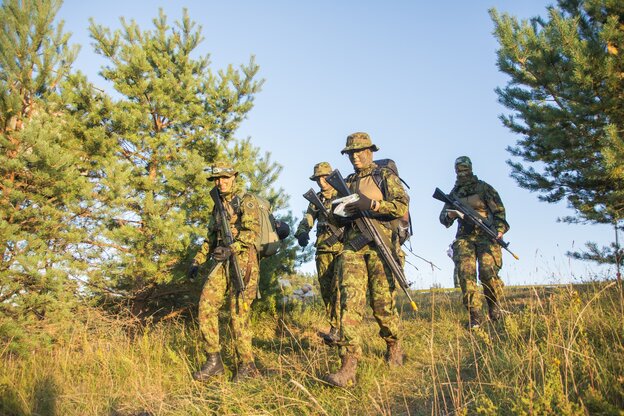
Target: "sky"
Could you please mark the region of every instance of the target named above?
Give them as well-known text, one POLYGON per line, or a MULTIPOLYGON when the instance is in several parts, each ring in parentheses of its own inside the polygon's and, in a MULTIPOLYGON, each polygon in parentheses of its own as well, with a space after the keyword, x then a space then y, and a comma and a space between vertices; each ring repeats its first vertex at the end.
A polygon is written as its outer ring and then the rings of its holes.
MULTIPOLYGON (((198 0, 175 1, 135 0, 98 2, 66 0, 57 17, 65 21, 65 30, 72 33, 71 42, 82 47, 73 68, 86 74, 91 82, 112 94, 112 87, 98 74, 105 61, 94 53, 88 31, 89 19, 114 30, 120 27, 120 17, 137 22, 142 29, 150 31, 161 7, 171 23, 181 18, 183 7, 202 28, 204 39, 196 51, 201 56, 210 55, 212 72, 248 63, 254 55, 265 85, 255 99, 255 105, 235 136, 250 140, 284 168, 277 184, 290 196, 289 209, 299 220, 308 205, 302 194, 317 184, 309 180, 315 162, 326 161, 346 175, 353 170, 346 156, 339 154, 351 132, 366 131, 380 149, 374 157, 395 159, 402 178, 409 184, 410 208, 414 229, 410 250, 441 268, 437 270, 408 252, 406 276, 414 288, 452 287, 453 264, 446 252, 455 235, 456 226, 446 229, 437 219, 443 204, 431 197, 436 186, 449 193, 454 183, 454 159, 464 154, 472 158, 474 174, 497 189, 505 205, 511 230, 504 237, 520 261, 503 251, 504 266, 499 275, 507 285, 568 283, 615 276, 614 270, 570 259, 565 252, 582 249, 588 240, 607 246, 614 238, 613 228, 601 225, 574 225, 557 222, 558 218, 575 214, 565 203, 549 204, 537 200, 537 195, 519 187, 510 176, 508 148, 521 138, 504 128, 498 116, 507 111, 497 100, 494 88, 505 86, 509 78, 496 68, 497 41, 492 34, 494 27, 487 10, 491 8, 524 19, 545 14, 550 1, 532 0, 413 1, 329 0, 306 1, 198 0)), ((313 262, 302 265, 301 272, 314 273, 313 262)))

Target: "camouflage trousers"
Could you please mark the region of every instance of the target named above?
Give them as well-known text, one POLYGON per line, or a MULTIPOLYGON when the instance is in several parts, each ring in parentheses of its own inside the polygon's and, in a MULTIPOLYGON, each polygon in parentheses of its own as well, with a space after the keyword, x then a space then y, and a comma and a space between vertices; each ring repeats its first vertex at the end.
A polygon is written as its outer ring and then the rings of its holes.
POLYGON ((399 318, 395 302, 395 284, 390 270, 380 257, 378 251, 369 244, 358 251, 344 250, 338 258, 338 265, 340 284, 341 328, 341 354, 348 352, 360 357, 362 352, 361 337, 359 331, 366 309, 366 299, 368 295, 374 317, 379 327, 379 334, 384 340, 389 341, 398 339, 399 318))
MULTIPOLYGON (((219 325, 225 325, 224 321, 219 319, 219 311, 224 307, 227 315, 227 324, 234 347, 236 358, 242 363, 253 362, 252 341, 252 332, 249 324, 250 312, 250 307, 244 308, 242 296, 237 296, 225 267, 219 267, 207 280, 202 290, 199 303, 199 326, 205 341, 204 350, 209 354, 219 352, 221 348, 219 340, 219 325)), ((238 257, 241 272, 245 278, 246 287, 244 293, 244 299, 248 307, 255 298, 258 290, 259 270, 258 260, 254 253, 250 255, 244 250, 238 257)))
POLYGON ((316 259, 317 276, 320 287, 321 296, 323 300, 330 326, 334 328, 339 328, 339 301, 340 297, 337 265, 337 259, 338 253, 334 252, 317 252, 316 259))
POLYGON ((498 274, 502 266, 502 258, 501 247, 486 237, 478 235, 472 235, 464 237, 459 237, 453 244, 453 260, 455 264, 455 272, 461 288, 463 304, 468 309, 474 309, 478 310, 482 308, 482 298, 477 285, 477 270, 476 266, 478 262, 478 276, 483 288, 484 295, 489 305, 497 302, 501 299, 504 285, 498 274))

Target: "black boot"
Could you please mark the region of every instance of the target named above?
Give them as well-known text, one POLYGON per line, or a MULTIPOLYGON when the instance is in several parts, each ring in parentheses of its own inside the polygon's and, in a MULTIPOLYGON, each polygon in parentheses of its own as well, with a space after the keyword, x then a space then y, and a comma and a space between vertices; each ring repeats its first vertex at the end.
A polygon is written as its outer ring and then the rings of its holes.
POLYGON ((342 357, 342 364, 340 369, 335 373, 329 374, 324 377, 324 380, 329 384, 336 387, 348 387, 354 385, 356 381, 357 360, 353 354, 348 353, 342 357))
POLYGON ((340 338, 338 329, 334 327, 331 327, 329 333, 320 332, 319 330, 318 335, 320 337, 321 337, 326 345, 331 347, 336 346, 340 338))
POLYGON ((499 302, 488 301, 488 313, 491 321, 495 322, 500 320, 502 317, 502 311, 498 303, 499 302))
POLYGON ((482 317, 481 312, 475 309, 470 309, 469 312, 469 322, 467 326, 469 330, 475 329, 480 327, 483 320, 482 317))
POLYGON ((248 363, 243 363, 239 365, 235 375, 232 378, 232 382, 237 383, 246 379, 256 378, 260 376, 260 373, 253 361, 248 363))
POLYGON ((212 353, 208 354, 208 358, 199 371, 198 371, 193 374, 193 378, 198 381, 205 381, 211 378, 224 372, 224 367, 219 353, 212 353))

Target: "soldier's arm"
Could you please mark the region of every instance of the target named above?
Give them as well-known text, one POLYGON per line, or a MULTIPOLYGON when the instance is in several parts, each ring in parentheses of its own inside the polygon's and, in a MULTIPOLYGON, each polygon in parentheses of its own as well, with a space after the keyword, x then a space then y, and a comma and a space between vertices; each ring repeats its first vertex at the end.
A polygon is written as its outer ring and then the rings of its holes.
POLYGON ((294 236, 297 237, 302 234, 308 234, 312 228, 316 219, 317 219, 318 213, 316 209, 312 203, 309 203, 308 207, 304 216, 300 222, 294 236))
POLYGON ((243 249, 251 248, 256 242, 260 232, 260 217, 258 204, 256 198, 248 194, 243 196, 241 203, 241 208, 240 229, 237 236, 235 237, 234 242, 230 247, 236 254, 243 249))
POLYGON ((497 191, 489 184, 485 184, 486 186, 485 191, 484 200, 493 216, 494 226, 499 233, 505 233, 510 229, 509 225, 506 220, 506 213, 505 208, 501 199, 497 191))
POLYGON ((387 184, 386 188, 387 190, 387 194, 383 200, 379 202, 379 206, 374 210, 379 214, 396 218, 401 218, 407 213, 408 209, 409 200, 407 195, 398 176, 388 172, 384 176, 384 180, 387 184))
POLYGON ((194 263, 198 264, 202 264, 206 262, 211 252, 211 248, 213 248, 216 246, 217 238, 217 234, 216 227, 214 211, 210 219, 207 229, 208 229, 207 236, 202 245, 197 253, 194 258, 194 263))
POLYGON ((446 211, 452 207, 448 204, 446 202, 439 216, 439 220, 441 224, 448 228, 453 224, 456 218, 450 218, 446 211))

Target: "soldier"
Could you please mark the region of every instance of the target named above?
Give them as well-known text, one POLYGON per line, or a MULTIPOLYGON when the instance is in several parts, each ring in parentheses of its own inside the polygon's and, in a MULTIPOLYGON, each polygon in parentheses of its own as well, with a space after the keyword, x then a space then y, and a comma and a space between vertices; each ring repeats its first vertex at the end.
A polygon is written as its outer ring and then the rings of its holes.
POLYGON ((386 342, 387 347, 385 358, 390 366, 400 366, 404 362, 398 334, 399 318, 395 303, 395 282, 390 269, 381 258, 378 247, 358 229, 353 220, 367 210, 380 225, 380 229, 392 243, 396 255, 399 259, 401 250, 395 223, 408 212, 408 198, 398 177, 389 169, 381 169, 373 161, 373 152, 379 150, 366 133, 358 132, 347 136, 346 146, 340 153, 347 154, 355 172, 346 178, 346 182, 352 192, 358 194, 359 200, 349 204, 344 208, 349 215, 345 228, 344 247, 338 261, 341 297, 341 322, 339 348, 341 359, 341 367, 336 373, 325 375, 325 381, 334 386, 345 387, 355 382, 357 363, 362 353, 361 340, 359 329, 365 312, 368 292, 374 317, 380 329, 379 334, 386 342))
MULTIPOLYGON (((501 318, 501 310, 499 304, 502 295, 503 283, 498 274, 502 266, 502 258, 501 247, 484 233, 481 229, 460 218, 456 238, 452 246, 452 256, 455 266, 455 272, 461 288, 463 303, 469 313, 469 319, 468 328, 476 328, 482 323, 482 299, 477 286, 477 274, 476 263, 478 263, 478 276, 484 289, 484 294, 488 305, 489 317, 493 322, 501 318)), ((509 228, 505 214, 505 209, 497 191, 490 185, 480 180, 473 174, 471 160, 464 155, 455 159, 456 184, 449 194, 472 208, 496 229, 499 239, 509 228)), ((458 213, 446 203, 439 217, 441 223, 449 228, 458 217, 458 213)))
POLYGON ((197 275, 198 266, 207 261, 210 256, 214 262, 223 262, 223 267, 218 267, 211 273, 202 290, 199 305, 199 326, 205 341, 204 345, 207 356, 207 360, 199 370, 193 374, 194 380, 205 381, 224 372, 224 368, 220 353, 219 332, 219 310, 225 302, 229 318, 229 325, 233 340, 237 364, 237 369, 232 380, 237 381, 246 378, 258 377, 260 374, 255 365, 251 342, 252 336, 249 320, 250 314, 241 298, 254 299, 258 290, 259 270, 259 261, 257 251, 254 244, 260 232, 259 211, 256 198, 250 194, 238 194, 236 187, 237 171, 228 162, 218 162, 208 169, 210 173, 208 179, 214 182, 227 213, 234 242, 229 246, 224 246, 220 222, 214 209, 209 223, 207 238, 194 260, 188 275, 197 275), (245 285, 244 295, 237 295, 232 283, 233 266, 229 260, 232 254, 236 255, 245 285))
MULTIPOLYGON (((330 326, 329 333, 318 333, 329 346, 338 341, 339 315, 338 305, 339 301, 338 281, 335 271, 336 258, 343 248, 340 239, 340 229, 332 215, 327 215, 310 202, 304 217, 299 224, 295 235, 301 247, 305 247, 309 241, 309 233, 316 220, 317 223, 316 254, 315 259, 321 295, 325 306, 330 326)), ((324 180, 333 170, 328 162, 320 162, 314 166, 313 174, 309 179, 316 181, 321 190, 316 194, 325 207, 328 213, 331 213, 331 203, 336 198, 337 192, 324 180)))

